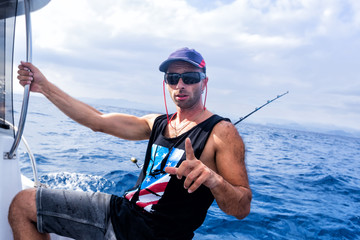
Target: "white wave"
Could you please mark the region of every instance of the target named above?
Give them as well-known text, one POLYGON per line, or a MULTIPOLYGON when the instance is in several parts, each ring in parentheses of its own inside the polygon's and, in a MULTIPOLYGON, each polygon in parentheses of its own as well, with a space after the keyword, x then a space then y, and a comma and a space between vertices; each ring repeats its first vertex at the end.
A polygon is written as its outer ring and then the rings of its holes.
POLYGON ((100 176, 91 175, 87 174, 76 173, 64 172, 60 172, 56 173, 51 173, 44 175, 40 177, 40 182, 52 188, 65 189, 80 191, 95 192, 99 191, 103 191, 112 187, 115 186, 115 183, 104 178, 100 176))

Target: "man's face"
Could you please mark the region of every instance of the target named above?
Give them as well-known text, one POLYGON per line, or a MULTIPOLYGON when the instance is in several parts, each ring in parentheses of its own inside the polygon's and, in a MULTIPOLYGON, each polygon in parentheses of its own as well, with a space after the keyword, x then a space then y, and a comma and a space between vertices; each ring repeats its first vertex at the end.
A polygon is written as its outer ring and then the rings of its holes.
MULTIPOLYGON (((207 82, 207 78, 206 78, 198 83, 194 84, 185 84, 181 78, 180 78, 178 83, 173 85, 168 84, 168 88, 170 95, 174 102, 177 106, 183 109, 189 109, 193 108, 198 104, 202 104, 201 97, 202 92, 205 87, 207 82)), ((201 69, 197 68, 191 64, 183 61, 178 61, 170 64, 167 73, 178 73, 180 74, 188 72, 201 72, 201 69)))

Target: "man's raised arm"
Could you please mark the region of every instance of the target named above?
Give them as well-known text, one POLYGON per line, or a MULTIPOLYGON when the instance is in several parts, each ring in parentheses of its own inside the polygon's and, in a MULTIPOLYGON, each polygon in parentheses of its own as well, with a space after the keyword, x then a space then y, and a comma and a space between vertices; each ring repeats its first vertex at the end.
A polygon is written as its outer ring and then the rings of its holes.
POLYGON ((64 113, 75 121, 85 126, 90 128, 94 131, 98 131, 110 134, 124 139, 133 140, 140 140, 149 138, 153 123, 155 119, 158 115, 154 114, 147 115, 143 117, 138 117, 130 115, 118 113, 104 114, 92 107, 72 97, 50 82, 33 64, 25 62, 21 62, 21 65, 19 65, 18 76, 21 85, 31 84, 30 91, 37 92, 42 94, 47 98, 64 113))

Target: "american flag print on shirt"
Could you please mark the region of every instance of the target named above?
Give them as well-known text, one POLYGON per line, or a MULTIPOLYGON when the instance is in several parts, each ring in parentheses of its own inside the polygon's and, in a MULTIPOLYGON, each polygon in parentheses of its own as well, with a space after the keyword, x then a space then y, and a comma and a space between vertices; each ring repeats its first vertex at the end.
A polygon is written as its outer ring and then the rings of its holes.
MULTIPOLYGON (((158 203, 165 191, 167 185, 170 180, 170 174, 163 172, 156 174, 151 174, 161 170, 161 164, 165 157, 169 154, 167 159, 165 167, 175 167, 178 163, 182 157, 185 152, 183 149, 174 148, 173 147, 169 155, 170 149, 153 143, 151 153, 151 158, 148 166, 146 171, 146 175, 143 181, 140 186, 139 198, 136 204, 148 212, 152 212, 152 206, 158 203)), ((125 196, 126 199, 131 200, 134 195, 139 189, 135 189, 135 190, 128 192, 125 196)))

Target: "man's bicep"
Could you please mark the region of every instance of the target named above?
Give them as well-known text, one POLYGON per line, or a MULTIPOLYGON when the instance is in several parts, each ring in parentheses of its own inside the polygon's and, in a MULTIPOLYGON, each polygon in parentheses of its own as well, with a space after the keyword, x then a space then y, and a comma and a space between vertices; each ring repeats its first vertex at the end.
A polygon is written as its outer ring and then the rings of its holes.
POLYGON ((118 113, 112 113, 108 114, 102 115, 104 132, 124 139, 131 140, 139 140, 148 139, 150 135, 153 124, 153 122, 158 115, 153 114, 140 117, 135 116, 126 114, 118 113))
POLYGON ((218 135, 218 139, 216 145, 216 165, 218 172, 223 178, 234 186, 238 186, 249 187, 247 172, 245 162, 245 147, 243 141, 241 137, 234 126, 230 123, 222 124, 223 126, 218 135))

